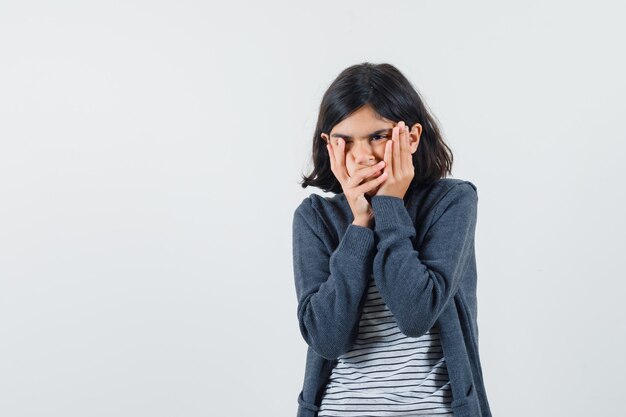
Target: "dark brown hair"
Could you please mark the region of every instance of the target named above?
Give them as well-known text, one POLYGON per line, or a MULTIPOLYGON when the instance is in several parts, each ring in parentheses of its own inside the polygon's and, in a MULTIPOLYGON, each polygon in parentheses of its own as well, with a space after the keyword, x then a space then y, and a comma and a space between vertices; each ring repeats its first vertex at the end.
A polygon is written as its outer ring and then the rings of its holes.
POLYGON ((409 127, 416 123, 421 123, 422 129, 419 145, 413 156, 413 164, 415 168, 415 174, 410 187, 426 185, 451 173, 453 158, 452 151, 444 142, 435 118, 425 104, 417 91, 406 77, 393 65, 386 63, 376 64, 365 62, 348 67, 342 71, 331 84, 323 96, 313 139, 312 156, 314 167, 310 175, 302 177, 301 187, 313 186, 336 194, 343 192, 340 184, 331 170, 329 157, 326 148, 326 143, 321 136, 322 132, 329 133, 334 126, 364 105, 370 105, 377 114, 393 121, 403 120, 409 127))

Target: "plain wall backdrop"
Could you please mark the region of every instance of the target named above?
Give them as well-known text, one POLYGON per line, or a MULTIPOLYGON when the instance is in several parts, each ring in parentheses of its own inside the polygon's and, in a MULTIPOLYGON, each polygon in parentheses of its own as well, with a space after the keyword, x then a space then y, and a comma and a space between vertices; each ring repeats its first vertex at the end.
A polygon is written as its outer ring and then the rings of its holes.
POLYGON ((340 2, 70 1, 0 1, 0 413, 1 417, 190 416, 295 416, 298 394, 302 386, 306 345, 298 330, 292 259, 291 224, 294 208, 315 189, 299 187, 300 175, 310 171, 311 142, 322 93, 343 68, 363 61, 394 64, 411 80, 439 121, 454 155, 453 177, 470 180, 478 187, 479 209, 476 235, 480 347, 485 383, 494 417, 620 416, 626 368, 625 248, 625 189, 622 168, 626 149, 623 2, 602 1, 346 1, 340 2))

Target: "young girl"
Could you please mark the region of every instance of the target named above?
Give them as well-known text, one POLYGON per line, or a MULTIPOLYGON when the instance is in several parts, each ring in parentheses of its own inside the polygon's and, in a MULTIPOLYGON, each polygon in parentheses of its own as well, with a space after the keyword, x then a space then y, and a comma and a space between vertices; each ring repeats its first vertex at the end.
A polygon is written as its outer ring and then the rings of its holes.
POLYGON ((313 142, 313 173, 303 178, 302 187, 313 186, 335 194, 332 198, 311 193, 295 210, 293 220, 293 251, 295 284, 298 302, 297 315, 301 333, 308 346, 303 387, 298 398, 298 417, 349 416, 426 416, 491 417, 484 384, 478 348, 477 301, 476 295, 477 279, 474 240, 478 199, 476 186, 469 181, 444 177, 451 172, 453 158, 450 149, 444 142, 435 120, 410 82, 392 65, 363 63, 344 69, 323 96, 313 142))

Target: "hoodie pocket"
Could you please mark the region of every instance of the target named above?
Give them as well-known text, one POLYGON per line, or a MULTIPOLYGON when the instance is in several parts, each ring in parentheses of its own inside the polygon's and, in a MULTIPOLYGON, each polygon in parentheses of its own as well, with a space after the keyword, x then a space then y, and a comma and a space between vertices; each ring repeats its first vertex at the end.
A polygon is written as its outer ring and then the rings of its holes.
POLYGON ((465 397, 452 400, 451 404, 451 408, 460 407, 475 399, 476 398, 475 389, 474 383, 472 382, 469 387, 466 393, 465 397))
POLYGON ((453 399, 451 406, 453 413, 455 417, 473 417, 479 415, 479 407, 477 395, 475 385, 472 381, 464 398, 453 399))
POLYGON ((298 404, 305 409, 317 412, 319 409, 319 407, 312 403, 308 402, 303 399, 303 390, 299 393, 298 400, 298 404))

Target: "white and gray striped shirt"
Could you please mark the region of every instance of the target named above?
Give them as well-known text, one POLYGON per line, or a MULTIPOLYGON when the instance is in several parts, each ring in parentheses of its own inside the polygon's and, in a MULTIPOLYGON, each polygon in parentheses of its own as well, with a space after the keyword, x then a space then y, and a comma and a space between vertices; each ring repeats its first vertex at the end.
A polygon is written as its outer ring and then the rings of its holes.
POLYGON ((359 332, 351 350, 340 356, 327 383, 318 413, 318 417, 337 417, 428 416, 446 417, 453 416, 450 406, 451 398, 450 384, 437 325, 424 335, 418 338, 405 336, 399 329, 392 314, 383 301, 375 284, 374 277, 370 275, 368 291, 359 324, 359 332))

